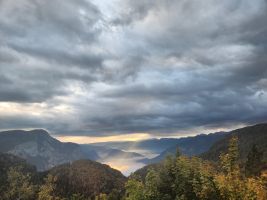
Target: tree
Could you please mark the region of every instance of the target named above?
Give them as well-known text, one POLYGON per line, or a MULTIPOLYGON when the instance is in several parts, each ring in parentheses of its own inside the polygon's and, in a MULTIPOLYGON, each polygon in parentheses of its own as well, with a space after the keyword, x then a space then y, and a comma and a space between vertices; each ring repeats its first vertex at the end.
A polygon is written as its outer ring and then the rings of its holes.
POLYGON ((110 200, 118 200, 122 198, 122 191, 116 190, 118 189, 113 189, 111 193, 109 194, 107 199, 110 200))
POLYGON ((176 160, 177 160, 179 156, 174 157, 172 156, 167 156, 163 163, 162 164, 161 168, 158 171, 159 175, 158 186, 162 200, 170 200, 175 198, 176 194, 175 190, 174 192, 175 174, 176 160))
POLYGON ((87 199, 83 196, 85 195, 79 194, 73 194, 70 198, 70 200, 84 200, 87 199))
POLYGON ((131 177, 126 184, 126 200, 263 200, 267 199, 265 181, 264 177, 257 177, 247 178, 241 170, 239 164, 239 160, 238 137, 232 137, 229 142, 228 149, 226 153, 220 156, 221 162, 221 168, 218 168, 219 164, 204 161, 199 158, 190 158, 180 155, 179 153, 175 156, 168 156, 163 163, 159 164, 157 168, 150 169, 146 175, 145 180, 131 177))
POLYGON ((55 184, 57 180, 57 177, 55 177, 50 174, 46 177, 45 182, 40 188, 38 195, 38 200, 60 200, 61 198, 56 196, 55 191, 56 184, 55 186, 55 184))
POLYGON ((175 155, 176 159, 180 157, 182 155, 180 150, 177 146, 175 155))
POLYGON ((229 143, 228 152, 225 154, 220 156, 223 173, 217 174, 215 176, 216 184, 220 192, 220 199, 225 200, 264 200, 266 199, 266 189, 260 179, 249 178, 249 179, 244 176, 241 172, 239 165, 238 142, 238 137, 232 137, 229 143))
POLYGON ((255 145, 254 144, 248 154, 246 163, 245 168, 245 172, 248 177, 255 176, 260 176, 262 164, 263 164, 263 152, 261 151, 259 151, 258 147, 255 145))
POLYGON ((238 138, 237 136, 233 136, 230 140, 229 142, 228 151, 226 154, 222 154, 220 157, 221 164, 222 168, 226 174, 237 175, 238 175, 240 171, 239 170, 239 157, 238 142, 238 138))
POLYGON ((126 184, 126 200, 144 200, 144 186, 142 182, 138 180, 137 180, 134 178, 130 178, 126 184))
POLYGON ((157 173, 152 169, 151 168, 146 176, 145 181, 145 195, 144 199, 149 200, 161 200, 161 198, 160 194, 158 190, 159 177, 157 173))
POLYGON ((31 175, 28 173, 24 173, 22 167, 12 167, 8 170, 7 174, 7 178, 8 190, 4 198, 8 199, 27 200, 35 199, 35 188, 31 181, 31 175))
POLYGON ((106 194, 102 194, 102 193, 94 198, 96 199, 94 200, 107 200, 107 195, 106 194))
POLYGON ((21 167, 19 167, 15 168, 11 167, 8 172, 8 192, 7 194, 10 199, 21 199, 19 200, 28 199, 26 200, 35 198, 34 197, 35 189, 32 183, 31 182, 31 175, 28 173, 24 174, 21 167))

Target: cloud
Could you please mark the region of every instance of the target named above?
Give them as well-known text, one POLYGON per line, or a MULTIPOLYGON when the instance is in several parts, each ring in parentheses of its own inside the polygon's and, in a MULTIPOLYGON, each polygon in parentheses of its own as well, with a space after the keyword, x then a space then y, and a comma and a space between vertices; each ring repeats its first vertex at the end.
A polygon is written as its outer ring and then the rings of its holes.
POLYGON ((0 1, 0 102, 2 123, 0 129, 12 128, 43 127, 59 135, 109 136, 128 133, 146 133, 156 136, 173 135, 182 133, 186 134, 206 130, 263 122, 267 120, 267 61, 266 57, 267 45, 267 2, 263 0, 252 1, 244 0, 240 1, 186 0, 176 1, 172 0, 112 1, 107 4, 95 1, 94 4, 85 0, 73 1, 53 1, 23 0, 18 3, 14 1, 0 1))
POLYGON ((95 71, 97 68, 101 68, 103 57, 102 53, 97 53, 94 45, 97 44, 98 37, 101 32, 97 25, 101 20, 101 13, 97 7, 90 3, 84 0, 72 1, 53 1, 23 0, 18 3, 15 1, 1 1, 0 24, 1 29, 0 34, 1 38, 0 43, 1 47, 0 66, 0 70, 4 76, 0 89, 0 101, 23 102, 41 102, 46 101, 57 96, 67 95, 68 80, 72 80, 83 81, 89 83, 97 79, 91 75, 91 70, 95 71))

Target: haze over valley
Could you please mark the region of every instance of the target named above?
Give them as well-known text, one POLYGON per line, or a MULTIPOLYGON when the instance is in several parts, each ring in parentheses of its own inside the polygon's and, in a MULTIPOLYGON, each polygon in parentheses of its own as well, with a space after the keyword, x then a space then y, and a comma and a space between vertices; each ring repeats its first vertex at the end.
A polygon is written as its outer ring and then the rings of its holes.
POLYGON ((267 0, 71 0, 0 0, 0 200, 267 200, 267 0))

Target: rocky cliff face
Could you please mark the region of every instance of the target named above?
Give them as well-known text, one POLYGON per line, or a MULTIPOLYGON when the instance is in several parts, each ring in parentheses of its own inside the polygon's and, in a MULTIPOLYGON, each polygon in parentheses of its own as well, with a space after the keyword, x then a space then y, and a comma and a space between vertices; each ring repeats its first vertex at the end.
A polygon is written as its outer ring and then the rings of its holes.
POLYGON ((51 168, 60 164, 71 162, 76 160, 88 158, 93 160, 97 159, 96 153, 92 151, 89 156, 83 152, 78 144, 70 143, 63 143, 53 138, 44 130, 39 130, 27 131, 17 130, 15 131, 10 131, 0 132, 0 152, 12 154, 20 157, 26 159, 30 163, 36 166, 39 171, 43 171, 51 168))

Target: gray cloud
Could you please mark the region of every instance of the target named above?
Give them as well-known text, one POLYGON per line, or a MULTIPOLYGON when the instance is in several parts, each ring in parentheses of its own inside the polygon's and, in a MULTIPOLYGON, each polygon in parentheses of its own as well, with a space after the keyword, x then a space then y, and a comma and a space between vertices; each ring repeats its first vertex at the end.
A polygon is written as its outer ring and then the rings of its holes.
POLYGON ((57 134, 80 135, 110 135, 127 133, 146 132, 156 135, 174 134, 178 132, 187 132, 198 127, 207 128, 226 127, 267 121, 267 61, 266 57, 267 47, 267 2, 263 0, 251 1, 247 0, 237 1, 228 0, 223 2, 210 0, 203 1, 191 0, 181 0, 112 1, 114 12, 109 15, 105 13, 101 3, 92 4, 85 0, 73 1, 43 1, 25 0, 18 3, 11 1, 0 1, 0 102, 16 102, 20 106, 31 106, 35 103, 44 104, 47 111, 35 111, 44 114, 34 117, 30 110, 19 113, 25 116, 23 120, 14 113, 2 114, 0 128, 12 128, 43 127, 57 134))
POLYGON ((2 1, 0 9, 0 38, 0 70, 6 79, 1 79, 0 94, 0 101, 21 102, 44 102, 57 96, 68 95, 66 89, 69 80, 83 81, 89 83, 97 79, 91 75, 91 70, 95 71, 97 68, 101 68, 104 54, 99 53, 95 53, 94 46, 97 42, 101 29, 96 27, 101 20, 102 15, 98 8, 92 4, 84 0, 72 1, 53 1, 23 0, 18 3, 15 1, 2 1))

